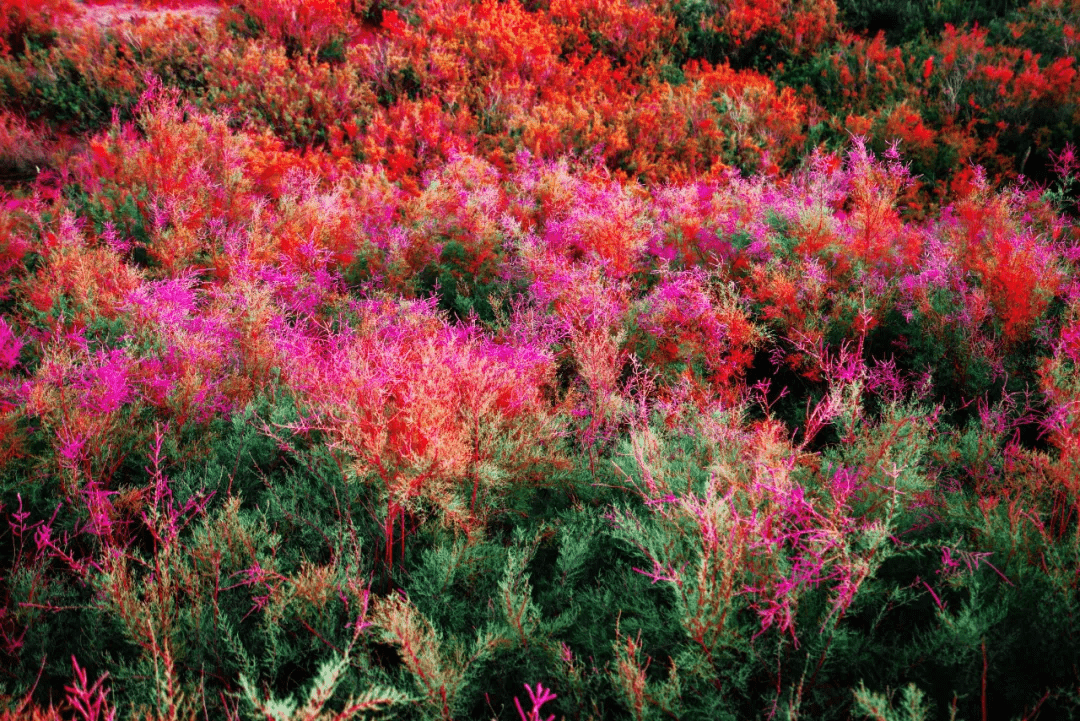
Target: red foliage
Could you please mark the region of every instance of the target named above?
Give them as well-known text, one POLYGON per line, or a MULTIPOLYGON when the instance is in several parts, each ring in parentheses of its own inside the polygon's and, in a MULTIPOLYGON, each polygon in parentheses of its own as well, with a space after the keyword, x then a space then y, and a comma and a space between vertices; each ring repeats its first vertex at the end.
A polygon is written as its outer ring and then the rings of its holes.
POLYGON ((44 35, 75 12, 75 7, 71 0, 0 0, 0 57, 10 55, 14 51, 21 52, 24 48, 24 35, 44 35))
POLYGON ((324 47, 333 41, 343 39, 357 16, 365 13, 371 3, 367 0, 243 0, 238 7, 260 24, 267 36, 275 40, 294 42, 304 49, 314 51, 324 47))

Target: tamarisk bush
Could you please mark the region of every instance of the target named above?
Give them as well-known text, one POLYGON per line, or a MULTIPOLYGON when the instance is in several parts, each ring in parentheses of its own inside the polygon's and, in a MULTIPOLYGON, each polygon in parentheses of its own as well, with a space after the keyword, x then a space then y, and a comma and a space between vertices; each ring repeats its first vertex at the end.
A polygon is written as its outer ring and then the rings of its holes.
POLYGON ((898 28, 875 34, 889 5, 814 0, 716 3, 551 2, 186 2, 149 0, 134 8, 0 2, 0 602, 0 717, 16 719, 521 719, 1069 719, 1079 714, 1080 336, 1074 135, 1077 7, 1048 1, 902 11, 898 28))
POLYGON ((437 509, 443 520, 468 535, 482 530, 488 504, 497 508, 499 491, 520 480, 519 470, 543 459, 543 446, 556 440, 554 420, 544 403, 544 391, 553 370, 551 355, 544 348, 501 345, 482 336, 476 328, 450 325, 436 313, 430 302, 396 303, 391 300, 374 300, 354 305, 355 326, 325 335, 319 328, 281 327, 279 345, 284 380, 298 395, 305 420, 289 427, 292 432, 327 432, 334 446, 350 455, 356 477, 379 482, 386 497, 384 541, 386 563, 391 567, 396 543, 404 554, 405 514, 425 514, 429 508, 437 509))

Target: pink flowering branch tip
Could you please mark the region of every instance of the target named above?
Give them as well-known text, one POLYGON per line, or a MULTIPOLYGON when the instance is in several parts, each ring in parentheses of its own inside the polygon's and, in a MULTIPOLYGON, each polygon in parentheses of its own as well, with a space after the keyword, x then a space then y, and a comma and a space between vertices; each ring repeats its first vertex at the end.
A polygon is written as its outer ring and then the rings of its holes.
MULTIPOLYGON (((537 683, 535 692, 527 683, 524 686, 529 695, 533 705, 531 710, 527 715, 524 711, 517 697, 514 698, 516 708, 522 721, 541 721, 540 711, 543 704, 556 698, 556 694, 552 693, 550 689, 545 689, 541 684, 537 683)), ((556 715, 552 714, 542 721, 553 721, 556 715)))
POLYGON ((73 684, 64 688, 67 694, 67 700, 84 721, 113 721, 116 717, 116 710, 109 705, 107 698, 108 690, 103 687, 103 683, 108 676, 108 672, 104 674, 92 685, 88 685, 88 679, 86 670, 80 667, 75 657, 71 656, 75 680, 73 684))

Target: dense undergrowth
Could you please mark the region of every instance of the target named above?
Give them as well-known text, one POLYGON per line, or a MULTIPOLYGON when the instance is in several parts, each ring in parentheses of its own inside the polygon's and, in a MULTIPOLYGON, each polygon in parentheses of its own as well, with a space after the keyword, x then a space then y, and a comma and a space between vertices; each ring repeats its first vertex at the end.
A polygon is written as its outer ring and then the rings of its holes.
POLYGON ((0 596, 0 715, 23 719, 618 719, 1053 719, 1080 716, 1080 256, 1075 221, 1080 4, 1059 0, 918 3, 896 0, 691 0, 650 4, 616 0, 254 0, 98 23, 79 2, 4 0, 0 4, 0 596))

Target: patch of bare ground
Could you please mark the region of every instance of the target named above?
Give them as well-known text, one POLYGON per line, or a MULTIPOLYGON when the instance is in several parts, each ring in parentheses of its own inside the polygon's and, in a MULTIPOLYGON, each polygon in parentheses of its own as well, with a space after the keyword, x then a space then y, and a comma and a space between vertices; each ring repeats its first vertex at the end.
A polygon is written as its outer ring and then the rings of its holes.
POLYGON ((219 4, 212 2, 158 3, 158 4, 127 2, 107 2, 103 3, 83 4, 76 7, 81 21, 106 27, 125 22, 133 22, 144 20, 164 19, 170 16, 188 17, 210 23, 223 11, 219 4))

